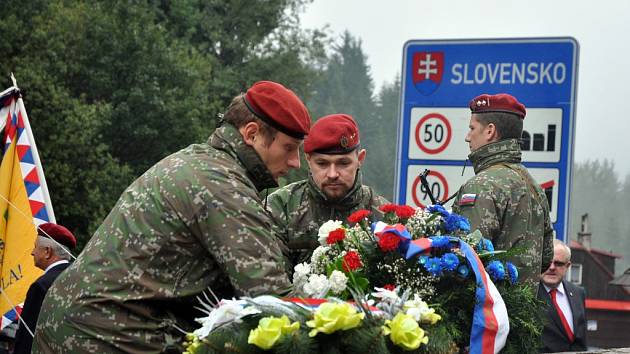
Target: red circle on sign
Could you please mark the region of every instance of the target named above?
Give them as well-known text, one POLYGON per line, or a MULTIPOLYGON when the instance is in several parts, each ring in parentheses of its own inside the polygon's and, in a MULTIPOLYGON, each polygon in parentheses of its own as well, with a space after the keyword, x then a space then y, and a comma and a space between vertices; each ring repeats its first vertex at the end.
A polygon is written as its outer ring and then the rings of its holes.
POLYGON ((415 139, 417 144, 421 150, 428 154, 436 154, 442 151, 447 147, 450 142, 452 135, 452 131, 451 126, 447 118, 441 114, 433 112, 435 113, 430 113, 422 117, 418 123, 415 130, 415 139), (442 145, 434 149, 429 148, 423 144, 420 138, 420 128, 423 124, 423 123, 432 118, 436 118, 443 122, 446 127, 447 133, 446 139, 442 145))
MULTIPOLYGON (((436 171, 430 171, 427 176, 433 176, 440 180, 444 186, 444 193, 442 199, 442 201, 449 197, 448 185, 446 179, 443 175, 436 171)), ((420 181, 420 175, 414 181, 412 188, 412 198, 415 204, 419 207, 425 208, 425 205, 420 202, 416 194, 417 188, 420 181)))

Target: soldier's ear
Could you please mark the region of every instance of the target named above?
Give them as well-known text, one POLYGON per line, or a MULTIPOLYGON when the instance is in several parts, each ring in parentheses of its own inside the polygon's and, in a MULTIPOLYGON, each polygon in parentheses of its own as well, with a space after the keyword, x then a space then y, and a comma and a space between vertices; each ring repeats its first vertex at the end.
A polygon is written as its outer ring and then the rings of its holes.
POLYGON ((497 129, 496 125, 493 123, 488 123, 484 130, 487 142, 491 142, 500 140, 500 136, 497 129))
POLYGON ((245 143, 250 146, 254 146, 255 141, 257 137, 260 127, 258 123, 252 121, 252 122, 247 123, 239 128, 239 131, 241 134, 245 143))
POLYGON ((367 153, 365 149, 361 149, 358 153, 358 160, 360 164, 362 164, 365 158, 367 153))

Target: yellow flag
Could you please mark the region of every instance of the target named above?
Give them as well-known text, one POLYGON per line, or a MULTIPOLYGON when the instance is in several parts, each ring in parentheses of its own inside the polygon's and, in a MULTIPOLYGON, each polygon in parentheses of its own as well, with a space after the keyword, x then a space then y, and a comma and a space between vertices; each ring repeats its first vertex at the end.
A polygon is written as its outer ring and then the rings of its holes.
POLYGON ((0 326, 2 328, 15 319, 16 308, 20 309, 30 285, 42 274, 42 270, 35 268, 31 254, 37 233, 35 226, 45 222, 55 222, 41 167, 22 100, 13 93, 3 99, 0 95, 0 128, 4 125, 4 132, 1 136, 3 149, 0 172, 0 285, 2 292, 0 296, 0 312, 3 316, 0 326))

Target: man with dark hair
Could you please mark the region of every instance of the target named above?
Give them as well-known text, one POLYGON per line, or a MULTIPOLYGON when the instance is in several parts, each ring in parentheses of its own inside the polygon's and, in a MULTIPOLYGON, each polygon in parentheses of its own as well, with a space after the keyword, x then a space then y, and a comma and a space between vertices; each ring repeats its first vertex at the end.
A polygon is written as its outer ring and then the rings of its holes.
POLYGON ((571 264, 571 250, 566 244, 554 238, 554 255, 553 260, 549 267, 542 275, 538 290, 538 298, 546 302, 547 320, 543 329, 542 338, 543 346, 540 352, 574 352, 587 350, 586 341, 585 290, 563 279, 571 264))
POLYGON ((69 265, 69 261, 71 257, 70 251, 76 247, 76 240, 74 236, 68 229, 63 226, 51 223, 43 223, 37 229, 37 235, 33 249, 31 253, 36 267, 44 270, 44 274, 37 279, 28 289, 21 314, 20 313, 21 320, 16 334, 13 353, 18 354, 27 353, 31 353, 32 342, 36 324, 38 319, 42 303, 47 292, 55 280, 69 265))
POLYGON ((288 293, 290 285, 280 245, 272 231, 273 223, 262 202, 260 190, 277 186, 277 179, 300 164, 298 150, 310 127, 310 116, 302 101, 290 90, 277 83, 262 80, 233 100, 223 118, 223 122, 204 144, 194 144, 161 160, 129 186, 72 266, 64 272, 50 290, 44 302, 35 337, 34 353, 98 353, 131 352, 135 353, 182 352, 183 331, 193 330, 195 317, 202 315, 191 311, 197 303, 195 298, 209 288, 220 298, 288 293))
POLYGON ((550 222, 548 201, 541 188, 521 163, 521 152, 519 142, 526 113, 525 106, 508 94, 487 95, 483 94, 473 99, 469 106, 472 113, 466 140, 469 144, 471 152, 468 158, 472 162, 476 175, 461 187, 454 202, 453 211, 467 217, 470 222, 472 230, 478 229, 485 237, 491 239, 496 249, 504 250, 519 249, 510 259, 517 267, 521 278, 534 285, 538 282, 540 274, 546 270, 553 257, 553 230, 550 222))
POLYGON ((296 182, 279 189, 268 197, 269 207, 278 222, 284 229, 280 234, 286 247, 285 251, 290 259, 290 273, 298 263, 309 262, 314 249, 318 247, 318 230, 327 220, 336 220, 345 221, 348 216, 357 210, 364 209, 371 211, 370 219, 379 219, 383 213, 377 209, 388 201, 361 182, 360 168, 366 156, 366 150, 361 148, 359 129, 353 118, 346 114, 333 114, 321 118, 315 122, 309 135, 305 140, 304 146, 310 174, 308 179, 296 182))

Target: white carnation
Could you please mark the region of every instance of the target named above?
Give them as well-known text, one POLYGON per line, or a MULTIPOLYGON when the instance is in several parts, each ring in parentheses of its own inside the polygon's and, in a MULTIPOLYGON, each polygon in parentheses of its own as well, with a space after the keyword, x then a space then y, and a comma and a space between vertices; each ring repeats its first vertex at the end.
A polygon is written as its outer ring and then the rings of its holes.
POLYGON ((311 297, 320 298, 324 297, 330 288, 330 283, 325 275, 315 274, 310 274, 308 281, 304 286, 304 291, 306 295, 311 297))
POLYGON ((346 289, 347 285, 348 278, 346 276, 343 272, 336 270, 334 270, 331 274, 329 279, 331 290, 334 294, 340 294, 346 289))
POLYGON ((299 263, 294 268, 293 280, 293 284, 296 290, 302 291, 304 286, 308 279, 308 275, 309 275, 311 271, 311 266, 307 263, 299 263))
POLYGON ((342 228, 342 221, 337 221, 339 220, 334 221, 330 220, 326 222, 319 228, 318 235, 318 241, 319 241, 321 245, 327 245, 327 238, 330 232, 336 230, 340 228, 342 228))

